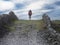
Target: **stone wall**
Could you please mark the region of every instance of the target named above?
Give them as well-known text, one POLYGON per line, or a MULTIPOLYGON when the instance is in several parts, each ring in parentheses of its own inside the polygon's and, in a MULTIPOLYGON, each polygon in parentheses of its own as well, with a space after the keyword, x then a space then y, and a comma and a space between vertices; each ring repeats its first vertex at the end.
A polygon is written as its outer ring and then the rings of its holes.
POLYGON ((46 41, 47 39, 47 42, 51 45, 60 45, 60 33, 56 32, 55 29, 53 29, 50 18, 48 15, 44 14, 43 17, 42 15, 43 21, 45 25, 46 28, 47 26, 47 29, 45 31, 43 36, 46 41))
POLYGON ((51 22, 50 18, 47 14, 43 14, 42 18, 45 25, 46 28, 47 26, 47 28, 51 27, 51 22))
POLYGON ((18 19, 14 13, 15 12, 10 11, 12 12, 9 12, 9 14, 4 14, 0 15, 0 38, 4 36, 2 35, 5 35, 8 31, 9 33, 8 27, 9 25, 10 27, 11 23, 12 25, 15 20, 19 20, 18 19))

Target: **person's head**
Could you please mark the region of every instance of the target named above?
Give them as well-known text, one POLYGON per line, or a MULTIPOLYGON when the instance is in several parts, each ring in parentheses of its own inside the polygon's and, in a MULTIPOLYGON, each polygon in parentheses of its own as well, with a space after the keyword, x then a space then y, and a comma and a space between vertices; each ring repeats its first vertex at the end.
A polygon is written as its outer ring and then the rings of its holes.
POLYGON ((32 11, 30 10, 29 10, 30 12, 32 11))

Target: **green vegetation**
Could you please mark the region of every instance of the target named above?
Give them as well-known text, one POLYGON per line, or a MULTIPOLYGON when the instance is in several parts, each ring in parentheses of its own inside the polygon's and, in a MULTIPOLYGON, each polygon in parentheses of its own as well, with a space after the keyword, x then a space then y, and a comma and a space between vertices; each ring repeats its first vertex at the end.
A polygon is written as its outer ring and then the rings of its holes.
MULTIPOLYGON (((15 30, 15 26, 16 28, 19 24, 19 26, 23 26, 24 30, 23 31, 25 32, 29 30, 26 30, 30 27, 28 26, 32 26, 32 27, 37 30, 41 30, 45 29, 44 26, 44 24, 42 20, 17 20, 19 21, 15 21, 13 26, 9 27, 11 31, 14 31, 15 30)), ((55 30, 60 32, 60 21, 58 20, 54 20, 56 21, 52 21, 52 26, 55 30)))
MULTIPOLYGON (((16 21, 15 24, 24 24, 29 25, 33 25, 37 28, 35 29, 42 29, 43 25, 43 21, 41 20, 19 20, 21 21, 16 21)), ((27 27, 28 27, 28 26, 27 25, 27 27)))
POLYGON ((52 21, 52 22, 56 24, 60 24, 60 20, 56 20, 52 21))
POLYGON ((60 32, 60 20, 56 20, 52 21, 52 26, 56 31, 60 32))

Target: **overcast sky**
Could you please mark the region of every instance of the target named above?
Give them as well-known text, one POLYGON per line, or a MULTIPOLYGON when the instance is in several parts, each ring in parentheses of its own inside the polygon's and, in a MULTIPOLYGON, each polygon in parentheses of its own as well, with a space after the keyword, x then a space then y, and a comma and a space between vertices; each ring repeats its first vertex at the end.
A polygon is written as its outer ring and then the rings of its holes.
POLYGON ((11 11, 14 11, 18 18, 21 19, 28 19, 28 11, 31 9, 33 13, 32 18, 32 19, 36 20, 34 19, 41 19, 43 14, 46 13, 52 18, 50 19, 55 19, 53 20, 57 19, 55 20, 60 19, 60 0, 0 0, 0 14, 4 14, 5 13, 6 14, 11 11))

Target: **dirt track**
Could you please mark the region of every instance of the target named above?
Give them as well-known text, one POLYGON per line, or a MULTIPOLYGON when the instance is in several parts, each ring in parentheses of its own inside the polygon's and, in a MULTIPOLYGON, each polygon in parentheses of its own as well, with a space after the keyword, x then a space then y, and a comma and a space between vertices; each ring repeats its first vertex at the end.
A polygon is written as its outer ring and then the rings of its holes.
POLYGON ((16 25, 15 26, 15 31, 11 32, 2 39, 1 40, 0 45, 48 45, 45 40, 44 41, 42 37, 40 37, 40 35, 36 33, 39 31, 34 28, 36 27, 35 24, 28 24, 30 25, 24 24, 18 24, 16 25), (27 25, 28 28, 26 28, 27 25))

